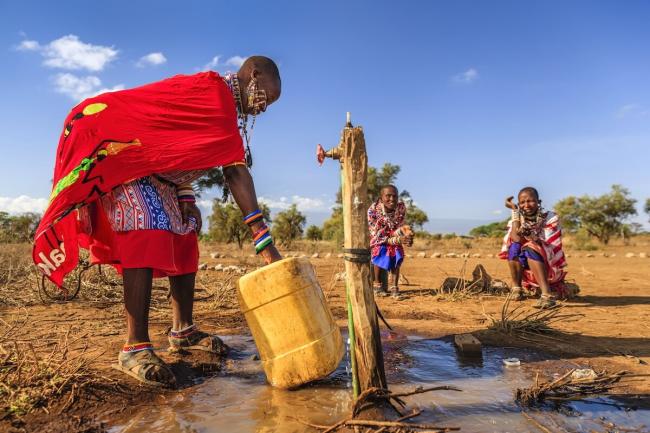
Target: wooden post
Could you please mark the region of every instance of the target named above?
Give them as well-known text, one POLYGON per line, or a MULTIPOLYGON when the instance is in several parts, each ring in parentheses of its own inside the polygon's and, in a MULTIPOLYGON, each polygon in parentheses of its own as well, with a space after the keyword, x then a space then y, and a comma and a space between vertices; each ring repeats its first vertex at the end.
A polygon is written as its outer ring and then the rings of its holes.
POLYGON ((370 268, 368 264, 370 258, 369 245, 369 233, 367 223, 368 198, 367 187, 367 156, 364 135, 361 127, 353 127, 350 122, 348 113, 348 122, 342 133, 341 140, 338 147, 325 152, 319 144, 318 158, 321 163, 326 156, 340 160, 341 166, 342 198, 344 225, 344 246, 347 289, 354 331, 354 354, 360 393, 372 387, 386 389, 387 385, 385 374, 381 341, 374 297, 371 285, 370 268))

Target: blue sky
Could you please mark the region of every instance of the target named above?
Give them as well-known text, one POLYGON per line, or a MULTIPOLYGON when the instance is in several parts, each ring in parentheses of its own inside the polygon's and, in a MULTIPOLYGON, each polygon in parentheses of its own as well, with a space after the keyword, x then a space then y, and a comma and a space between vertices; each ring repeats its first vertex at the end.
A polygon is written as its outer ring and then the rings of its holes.
MULTIPOLYGON (((317 224, 328 214, 338 185, 338 168, 331 161, 319 169, 314 157, 317 142, 328 148, 336 144, 348 110, 354 123, 364 127, 371 166, 391 162, 402 167, 397 187, 407 189, 432 220, 429 230, 463 232, 477 223, 504 218, 502 199, 526 185, 537 186, 547 206, 568 195, 603 194, 616 182, 628 187, 640 206, 650 195, 650 55, 650 3, 638 1, 500 2, 467 1, 261 2, 172 1, 52 2, 1 2, 0 7, 0 123, 2 155, 0 162, 0 210, 18 211, 41 208, 49 193, 56 143, 66 114, 82 96, 101 90, 136 86, 179 73, 194 73, 208 66, 220 72, 236 69, 238 59, 254 54, 267 54, 278 62, 283 80, 283 97, 258 119, 252 143, 256 164, 253 172, 258 192, 276 211, 294 201, 317 224)), ((637 221, 646 223, 649 217, 641 213, 637 221)))

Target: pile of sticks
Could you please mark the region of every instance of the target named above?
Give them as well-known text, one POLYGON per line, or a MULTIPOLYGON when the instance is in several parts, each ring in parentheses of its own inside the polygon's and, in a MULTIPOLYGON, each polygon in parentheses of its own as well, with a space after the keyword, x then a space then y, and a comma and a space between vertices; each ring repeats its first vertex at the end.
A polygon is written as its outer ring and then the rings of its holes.
POLYGON ((552 403, 559 406, 563 403, 595 396, 604 396, 609 395, 611 390, 618 385, 622 377, 627 375, 627 372, 623 371, 611 374, 604 371, 596 374, 594 377, 576 378, 573 375, 575 369, 568 371, 568 372, 557 379, 550 382, 539 383, 539 377, 537 376, 534 384, 530 387, 517 389, 515 395, 515 399, 518 404, 524 407, 529 407, 538 406, 548 402, 552 403))

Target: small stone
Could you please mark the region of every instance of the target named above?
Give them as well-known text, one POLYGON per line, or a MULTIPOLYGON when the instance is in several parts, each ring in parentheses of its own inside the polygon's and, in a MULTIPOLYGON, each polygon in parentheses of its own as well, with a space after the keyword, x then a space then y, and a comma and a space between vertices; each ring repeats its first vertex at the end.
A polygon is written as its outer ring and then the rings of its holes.
POLYGON ((596 257, 595 256, 595 255, 591 253, 589 253, 585 255, 585 257, 590 258, 596 257))
POLYGON ((206 263, 201 263, 198 267, 199 270, 207 270, 208 266, 206 263))
POLYGON ((495 256, 496 255, 489 253, 491 254, 487 254, 487 258, 494 258, 495 256))
POLYGON ((214 252, 210 254, 210 257, 213 259, 215 259, 219 257, 219 254, 215 252, 214 252))
POLYGON ((460 257, 463 258, 468 258, 470 257, 469 253, 462 253, 460 257))
POLYGON ((224 269, 224 268, 223 264, 219 263, 220 264, 215 265, 213 269, 216 271, 223 271, 224 269))
POLYGON ((643 252, 639 253, 639 258, 647 258, 647 253, 643 252))
POLYGON ((311 255, 312 260, 313 259, 321 257, 319 255, 319 253, 315 253, 311 255))
POLYGON ((340 253, 338 255, 337 253, 337 258, 343 258, 344 256, 344 254, 340 253))
POLYGON ((417 253, 416 257, 421 258, 426 258, 426 252, 421 252, 417 253))
POLYGON ((433 258, 440 258, 442 257, 442 253, 438 252, 434 252, 432 255, 433 258))
POLYGON ((476 258, 481 258, 481 254, 480 253, 476 253, 471 255, 473 256, 471 257, 476 258))
POLYGON ((565 258, 569 258, 572 256, 569 254, 565 254, 565 258))
POLYGON ((405 258, 406 257, 408 259, 412 259, 413 257, 413 255, 411 254, 406 254, 405 258))
POLYGON ((300 258, 305 258, 307 257, 306 254, 303 253, 298 256, 300 258))
POLYGON ((331 258, 332 254, 333 253, 329 252, 323 257, 327 259, 331 258))
POLYGON ((610 255, 605 252, 601 253, 600 255, 605 258, 610 257, 608 256, 610 255))
POLYGON ((613 253, 609 256, 613 258, 614 257, 616 257, 616 253, 613 253))
POLYGON ((631 252, 629 252, 625 254, 626 259, 627 258, 631 258, 635 257, 635 253, 631 252))
POLYGON ((456 258, 459 256, 455 253, 451 252, 452 253, 447 253, 445 256, 445 257, 450 258, 456 258))

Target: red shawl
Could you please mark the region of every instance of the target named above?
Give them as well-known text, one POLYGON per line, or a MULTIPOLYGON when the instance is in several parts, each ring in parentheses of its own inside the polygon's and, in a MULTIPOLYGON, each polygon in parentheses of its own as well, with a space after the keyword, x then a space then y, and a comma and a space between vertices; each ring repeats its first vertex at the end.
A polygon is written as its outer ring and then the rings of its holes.
POLYGON ((65 275, 77 267, 79 242, 81 238, 75 210, 91 203, 120 184, 148 175, 175 170, 207 169, 243 160, 244 150, 238 128, 236 107, 229 88, 219 75, 213 72, 204 72, 189 76, 180 75, 134 89, 107 93, 85 100, 74 108, 66 119, 57 150, 50 202, 36 232, 33 251, 33 258, 40 271, 60 287, 65 275))

